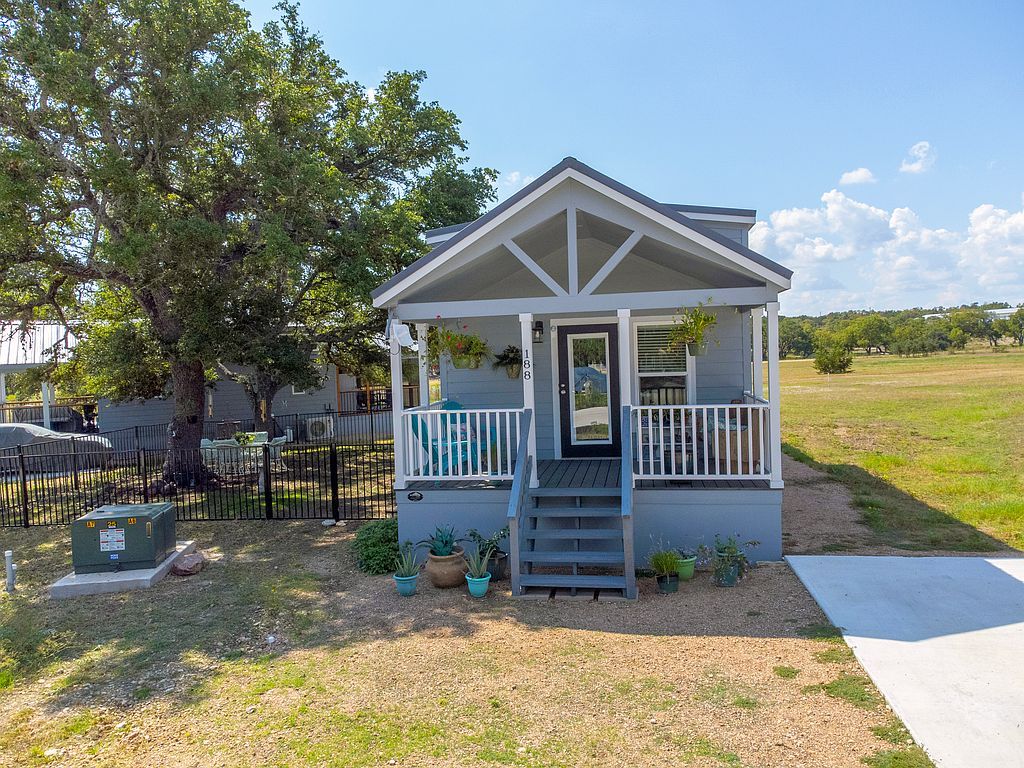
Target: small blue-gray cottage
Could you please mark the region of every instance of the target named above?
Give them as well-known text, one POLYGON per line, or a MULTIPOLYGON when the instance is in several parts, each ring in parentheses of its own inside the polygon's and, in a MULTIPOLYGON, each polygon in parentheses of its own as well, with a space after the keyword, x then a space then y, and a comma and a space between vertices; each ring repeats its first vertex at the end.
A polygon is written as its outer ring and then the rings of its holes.
POLYGON ((569 157, 559 164, 476 221, 427 233, 434 250, 373 292, 374 304, 388 309, 394 402, 401 402, 403 346, 419 349, 421 407, 394 411, 396 489, 401 540, 419 541, 440 524, 488 533, 510 525, 509 558, 514 596, 562 588, 636 597, 634 570, 657 545, 691 548, 713 544, 716 535, 759 541, 753 559, 780 558, 782 488, 778 366, 778 294, 790 287, 791 271, 748 249, 755 211, 659 203, 569 157), (495 353, 511 345, 521 349, 522 369, 478 365, 457 355, 441 360, 441 397, 429 403, 428 363, 425 340, 429 326, 483 338, 495 353), (717 319, 702 350, 669 343, 673 323, 683 309, 700 305, 717 319), (767 315, 767 381, 760 339, 767 315))

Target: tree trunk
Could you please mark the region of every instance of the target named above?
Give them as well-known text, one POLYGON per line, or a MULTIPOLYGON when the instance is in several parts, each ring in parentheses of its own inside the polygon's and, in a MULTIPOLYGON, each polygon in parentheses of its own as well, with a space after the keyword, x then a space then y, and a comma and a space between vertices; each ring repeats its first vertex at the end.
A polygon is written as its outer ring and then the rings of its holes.
POLYGON ((271 438, 276 437, 274 433, 275 427, 272 415, 273 402, 277 392, 282 388, 280 383, 274 378, 257 374, 253 383, 248 385, 244 385, 244 389, 249 399, 253 411, 254 431, 266 431, 271 438))
POLYGON ((209 481, 214 475, 204 466, 199 448, 204 432, 205 401, 205 368, 200 360, 176 360, 171 363, 171 377, 175 407, 172 419, 168 426, 168 446, 163 473, 165 479, 186 487, 202 485, 209 481))

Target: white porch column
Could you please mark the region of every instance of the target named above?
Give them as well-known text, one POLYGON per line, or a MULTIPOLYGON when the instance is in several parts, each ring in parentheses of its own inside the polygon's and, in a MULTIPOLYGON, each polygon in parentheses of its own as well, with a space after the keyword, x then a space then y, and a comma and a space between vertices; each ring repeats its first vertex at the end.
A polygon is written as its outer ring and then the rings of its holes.
POLYGON ((523 396, 524 409, 530 409, 533 413, 533 417, 530 421, 528 437, 528 446, 529 454, 534 457, 530 480, 530 487, 538 487, 539 483, 537 473, 536 444, 536 427, 537 417, 535 403, 534 372, 535 363, 532 336, 532 325, 533 317, 532 313, 520 313, 519 317, 521 329, 523 396))
POLYGON ((41 386, 42 412, 43 427, 50 430, 52 424, 51 417, 51 400, 52 386, 49 381, 44 381, 41 386))
POLYGON ((770 437, 771 477, 770 483, 772 488, 783 488, 780 411, 779 352, 779 337, 778 328, 779 302, 766 302, 768 323, 767 338, 769 390, 768 394, 769 406, 770 437))
MULTIPOLYGON (((631 336, 630 321, 631 311, 627 309, 618 309, 617 313, 618 319, 618 347, 620 390, 620 406, 632 405, 632 379, 634 367, 631 356, 631 336)), ((621 414, 613 414, 613 418, 621 418, 621 414)), ((626 436, 621 436, 623 440, 626 436)))
MULTIPOLYGON (((7 399, 6 374, 0 372, 0 404, 6 407, 7 399)), ((5 408, 0 410, 0 423, 6 423, 7 419, 7 413, 5 408)))
POLYGON ((390 350, 390 367, 392 394, 392 415, 394 442, 394 463, 395 467, 394 488, 400 490, 405 488, 405 452, 407 448, 403 428, 403 417, 404 407, 402 377, 402 348, 397 336, 397 320, 392 316, 390 322, 390 332, 389 336, 390 350))
POLYGON ((762 335, 762 323, 764 307, 753 307, 751 311, 752 372, 752 393, 757 397, 764 397, 763 366, 762 335))
POLYGON ((424 406, 428 405, 430 401, 429 388, 429 370, 427 344, 428 329, 428 325, 424 323, 416 323, 417 332, 419 375, 419 405, 424 406))

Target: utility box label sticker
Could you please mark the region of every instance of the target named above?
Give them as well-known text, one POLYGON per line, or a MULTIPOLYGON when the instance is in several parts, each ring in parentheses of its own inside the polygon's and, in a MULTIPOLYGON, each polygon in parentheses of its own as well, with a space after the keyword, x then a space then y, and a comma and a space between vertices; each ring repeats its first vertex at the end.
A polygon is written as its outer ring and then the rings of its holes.
POLYGON ((99 534, 100 552, 108 552, 121 551, 125 550, 125 533, 124 529, 118 528, 101 530, 100 529, 99 534))

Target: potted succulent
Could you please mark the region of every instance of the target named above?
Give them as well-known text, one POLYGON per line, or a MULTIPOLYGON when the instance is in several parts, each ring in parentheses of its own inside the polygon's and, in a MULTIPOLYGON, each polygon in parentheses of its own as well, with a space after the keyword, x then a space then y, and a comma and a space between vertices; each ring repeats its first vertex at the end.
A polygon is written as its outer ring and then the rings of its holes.
POLYGON ((674 349, 681 345, 685 345, 690 355, 695 356, 701 355, 706 351, 707 343, 706 335, 717 323, 717 317, 703 309, 703 304, 699 304, 691 309, 680 309, 679 316, 675 320, 669 335, 669 342, 674 349))
POLYGON ((475 544, 478 551, 490 550, 491 554, 488 563, 488 569, 494 581, 504 580, 507 572, 508 554, 500 548, 500 543, 509 536, 509 527, 505 526, 488 537, 484 537, 477 529, 470 529, 467 533, 467 538, 475 544))
POLYGON ((427 561, 424 569, 433 585, 438 588, 449 588, 457 586, 462 582, 462 577, 466 569, 466 564, 463 548, 457 545, 457 539, 454 527, 436 527, 434 533, 418 544, 428 547, 427 561))
POLYGON ((504 368, 509 379, 518 379, 522 372, 522 351, 518 346, 512 345, 508 345, 503 351, 496 356, 492 367, 496 370, 500 368, 504 368))
POLYGON ((465 577, 471 597, 482 598, 486 595, 492 575, 487 569, 491 553, 489 549, 476 551, 465 558, 468 568, 465 577))
POLYGON ((651 553, 649 557, 650 568, 654 571, 659 591, 663 593, 673 593, 678 591, 679 577, 679 554, 675 549, 661 548, 651 553))
POLYGON ((411 542, 406 542, 397 557, 396 568, 393 578, 399 595, 406 597, 415 595, 420 566, 416 557, 415 550, 411 542))
POLYGON ((750 568, 750 563, 745 550, 750 547, 757 546, 759 542, 752 540, 739 545, 735 536, 730 536, 724 542, 716 535, 715 542, 713 564, 713 580, 716 585, 726 587, 734 587, 746 574, 750 568))
POLYGON ((688 581, 693 578, 698 555, 698 551, 680 548, 677 551, 679 558, 679 564, 678 573, 680 581, 688 581))

